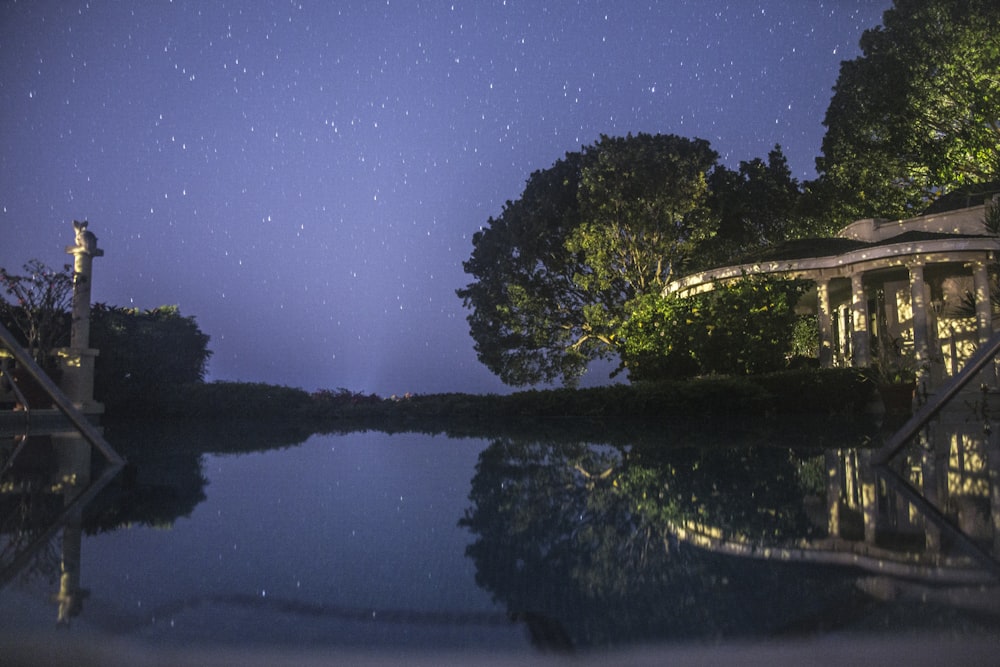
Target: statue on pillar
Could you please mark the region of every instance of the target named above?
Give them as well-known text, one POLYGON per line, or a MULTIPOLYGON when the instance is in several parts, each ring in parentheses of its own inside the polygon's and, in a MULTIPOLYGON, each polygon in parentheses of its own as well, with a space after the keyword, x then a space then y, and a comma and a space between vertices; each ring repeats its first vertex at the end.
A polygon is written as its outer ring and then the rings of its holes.
POLYGON ((97 248, 97 238, 95 234, 87 229, 89 224, 89 221, 78 221, 74 220, 73 223, 75 231, 75 236, 76 246, 73 248, 83 248, 85 252, 89 253, 93 256, 100 256, 104 253, 97 248))
POLYGON ((97 247, 97 236, 88 229, 88 221, 74 221, 75 244, 66 248, 66 253, 74 256, 72 315, 70 346, 59 352, 63 362, 62 389, 83 413, 100 413, 104 408, 93 400, 93 387, 94 361, 99 352, 89 347, 92 268, 92 258, 104 256, 104 251, 97 247))
POLYGON ((81 222, 74 220, 75 245, 66 247, 66 253, 74 256, 74 267, 72 313, 71 348, 89 348, 89 330, 92 266, 93 257, 102 257, 105 252, 97 247, 97 237, 88 228, 88 221, 81 222))

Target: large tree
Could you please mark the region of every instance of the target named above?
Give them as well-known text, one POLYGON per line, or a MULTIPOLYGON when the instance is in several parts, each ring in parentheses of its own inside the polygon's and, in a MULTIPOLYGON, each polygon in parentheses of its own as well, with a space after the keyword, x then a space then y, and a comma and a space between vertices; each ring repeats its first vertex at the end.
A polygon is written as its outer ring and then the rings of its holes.
POLYGON ((817 160, 821 189, 842 223, 846 219, 875 216, 894 217, 917 213, 937 194, 1000 178, 1000 4, 994 0, 897 0, 883 15, 883 25, 865 32, 860 42, 862 56, 843 63, 824 122, 827 128, 822 148, 823 156, 817 160))
POLYGON ((524 385, 578 372, 590 347, 571 349, 579 323, 578 312, 586 304, 586 296, 572 278, 583 267, 578 254, 567 250, 564 243, 568 234, 579 222, 576 194, 579 181, 581 155, 569 154, 549 168, 532 174, 520 199, 506 202, 499 217, 489 219, 486 227, 473 236, 474 251, 463 269, 477 280, 457 292, 471 312, 468 321, 480 361, 510 385, 524 385))
POLYGON ((789 239, 808 235, 815 231, 801 211, 802 193, 798 182, 793 176, 780 146, 776 145, 769 153, 766 161, 760 158, 740 162, 736 171, 718 164, 709 176, 710 206, 719 223, 715 236, 700 248, 697 259, 698 268, 717 266, 738 260, 753 250, 769 247, 789 239))
POLYGON ((592 359, 614 353, 613 335, 628 314, 627 304, 638 295, 658 293, 687 260, 696 244, 711 234, 715 226, 707 201, 706 177, 718 157, 706 141, 669 135, 640 134, 623 138, 605 137, 578 153, 571 153, 548 169, 532 173, 519 200, 506 203, 500 215, 474 236, 472 257, 462 266, 476 280, 457 292, 471 312, 468 318, 479 359, 507 384, 524 385, 561 379, 569 385, 581 376, 592 359))

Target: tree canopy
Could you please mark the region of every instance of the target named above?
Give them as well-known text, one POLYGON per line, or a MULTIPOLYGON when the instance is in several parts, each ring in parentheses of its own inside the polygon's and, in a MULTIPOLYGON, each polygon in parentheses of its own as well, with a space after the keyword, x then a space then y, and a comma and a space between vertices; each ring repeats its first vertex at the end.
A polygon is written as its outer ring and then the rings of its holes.
POLYGON ((822 148, 823 156, 817 160, 821 189, 840 221, 866 217, 899 217, 920 212, 937 194, 1000 178, 1000 4, 992 0, 897 0, 883 15, 883 25, 865 32, 860 42, 862 56, 843 62, 824 123, 827 129, 822 148))
MULTIPOLYGON (((531 175, 519 200, 506 202, 500 215, 474 236, 472 257, 462 266, 476 280, 457 292, 471 312, 468 319, 479 359, 508 385, 525 385, 560 380, 572 386, 593 359, 618 357, 633 375, 632 358, 638 350, 659 349, 664 340, 642 341, 651 328, 628 322, 660 297, 668 282, 686 272, 726 263, 756 248, 773 245, 809 229, 800 213, 802 194, 779 145, 766 158, 742 162, 735 171, 717 163, 718 156, 706 140, 666 135, 641 134, 602 139, 531 175)), ((647 361, 643 367, 667 368, 647 361)))
POLYGON ((738 258, 753 249, 772 246, 789 239, 806 235, 814 231, 810 216, 802 215, 803 194, 798 182, 793 176, 780 146, 776 145, 769 153, 766 161, 760 158, 740 162, 736 171, 718 164, 708 177, 711 210, 718 221, 718 227, 714 236, 699 247, 696 259, 697 269, 721 265, 738 258))
POLYGON ((457 292, 471 312, 468 319, 479 359, 509 385, 524 385, 560 379, 570 385, 581 376, 592 359, 613 354, 613 335, 628 313, 626 304, 638 295, 658 292, 685 263, 695 245, 714 232, 714 218, 708 205, 707 176, 718 157, 706 141, 669 135, 638 134, 620 138, 605 137, 578 153, 570 153, 549 168, 532 173, 519 200, 505 203, 501 214, 473 237, 473 255, 462 266, 476 280, 457 292))
POLYGON ((91 343, 101 351, 95 367, 95 397, 105 403, 110 410, 118 409, 124 412, 144 407, 170 393, 180 391, 182 386, 202 382, 211 353, 208 347, 210 337, 201 331, 193 317, 181 315, 178 306, 163 306, 149 310, 110 306, 98 302, 91 308, 91 343))

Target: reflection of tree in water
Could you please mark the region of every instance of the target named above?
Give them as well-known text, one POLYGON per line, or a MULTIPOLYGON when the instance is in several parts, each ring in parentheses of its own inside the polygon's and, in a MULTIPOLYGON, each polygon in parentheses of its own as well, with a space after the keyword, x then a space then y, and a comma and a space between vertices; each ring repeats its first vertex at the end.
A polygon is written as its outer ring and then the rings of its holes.
POLYGON ((59 432, 52 435, 20 436, 0 441, 0 589, 15 580, 59 585, 51 600, 58 603, 57 619, 61 624, 80 614, 88 591, 81 586, 82 536, 139 524, 170 527, 179 516, 188 516, 205 497, 206 480, 202 472, 202 457, 205 453, 255 451, 284 447, 303 441, 300 430, 287 425, 259 423, 239 425, 209 423, 160 425, 159 429, 147 423, 109 426, 105 431, 130 463, 124 470, 107 466, 101 457, 91 457, 91 445, 77 434, 59 432))
POLYGON ((461 522, 477 539, 466 551, 477 565, 477 582, 516 615, 530 613, 561 622, 574 644, 591 646, 648 640, 766 634, 779 631, 798 619, 816 614, 829 604, 854 599, 850 591, 827 580, 820 583, 805 567, 722 557, 678 542, 671 531, 686 522, 704 522, 732 533, 764 540, 810 531, 797 478, 798 461, 783 449, 619 449, 584 445, 555 445, 505 439, 495 441, 481 455, 469 497, 474 504, 461 522))
POLYGON ((707 522, 727 536, 737 536, 758 540, 773 540, 812 536, 814 530, 804 510, 804 497, 809 490, 801 476, 803 461, 791 450, 771 447, 683 448, 649 448, 631 452, 632 465, 626 472, 632 496, 645 495, 658 501, 644 505, 644 511, 653 516, 663 525, 685 522, 707 522))
POLYGON ((87 508, 87 532, 114 530, 124 525, 141 524, 164 527, 172 525, 178 518, 190 515, 198 504, 205 500, 206 479, 201 465, 205 454, 238 453, 273 450, 301 444, 309 435, 298 426, 287 422, 252 421, 244 422, 224 421, 111 422, 107 428, 107 438, 129 463, 123 473, 87 508))

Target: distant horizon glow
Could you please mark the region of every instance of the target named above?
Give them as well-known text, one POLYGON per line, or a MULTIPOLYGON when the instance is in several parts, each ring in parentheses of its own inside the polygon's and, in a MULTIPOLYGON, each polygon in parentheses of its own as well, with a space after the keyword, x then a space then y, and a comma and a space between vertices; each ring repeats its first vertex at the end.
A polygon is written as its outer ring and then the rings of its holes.
MULTIPOLYGON (((822 122, 842 60, 856 57, 862 32, 879 24, 890 2, 857 0, 721 2, 676 0, 637 5, 595 0, 556 2, 308 2, 216 3, 174 2, 9 2, 0 9, 0 265, 15 271, 32 258, 58 267, 70 260, 63 250, 73 240, 71 220, 88 220, 105 255, 94 262, 93 301, 145 309, 175 303, 211 337, 209 378, 388 394, 510 391, 477 360, 457 290, 470 280, 461 267, 472 251, 471 236, 520 194, 529 175, 606 134, 665 133, 707 139, 729 167, 762 156, 780 143, 797 179, 811 180, 824 130, 822 122)), ((607 383, 607 363, 584 383, 607 383)))

